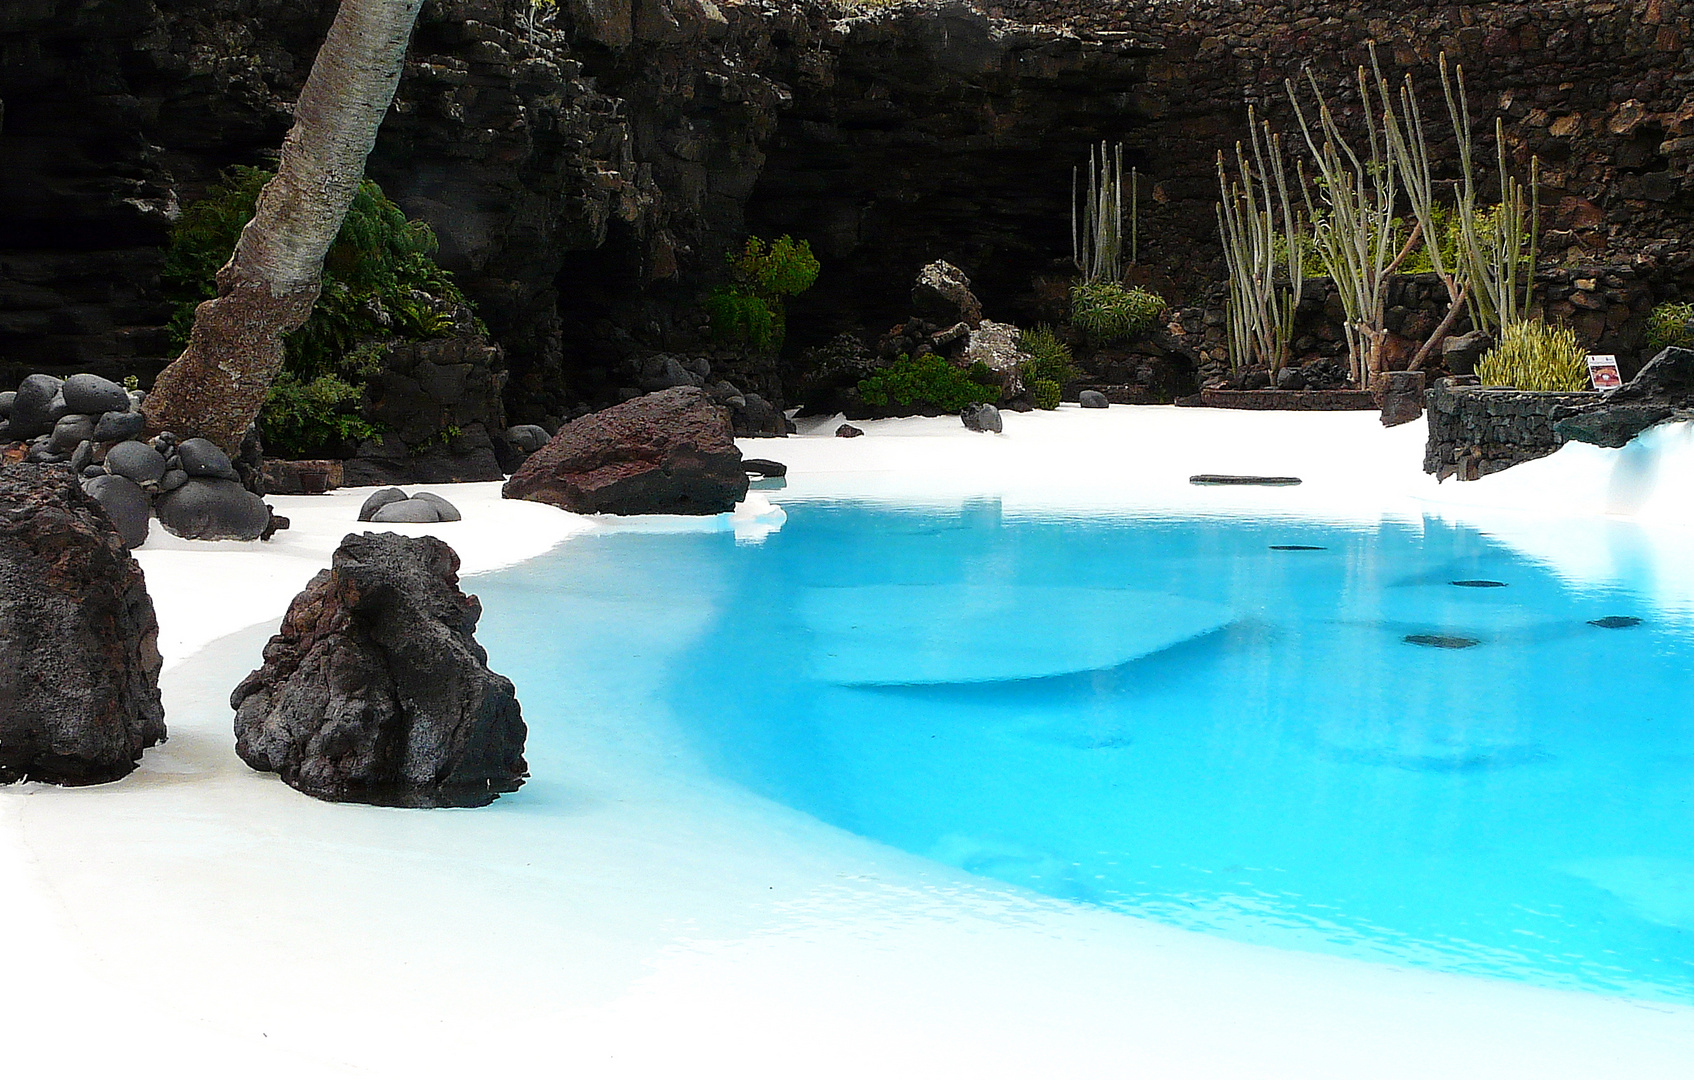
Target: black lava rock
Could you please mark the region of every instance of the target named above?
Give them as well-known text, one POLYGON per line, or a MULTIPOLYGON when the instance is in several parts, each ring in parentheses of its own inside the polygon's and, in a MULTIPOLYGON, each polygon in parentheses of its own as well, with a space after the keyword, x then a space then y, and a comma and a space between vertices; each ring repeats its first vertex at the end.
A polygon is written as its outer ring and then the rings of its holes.
POLYGON ((108 411, 101 416, 93 434, 94 441, 103 442, 116 442, 132 439, 141 434, 146 422, 145 416, 139 412, 128 412, 108 411))
POLYGON ((70 411, 98 416, 107 412, 127 412, 131 406, 128 392, 120 385, 97 375, 85 374, 74 375, 65 381, 60 390, 70 411))
POLYGON ((90 784, 115 780, 132 772, 144 749, 163 740, 166 734, 158 683, 161 660, 157 647, 158 625, 139 565, 127 552, 110 519, 67 469, 19 464, 0 469, 0 625, 7 629, 0 637, 0 782, 31 780, 68 784, 90 784))
POLYGON ((136 441, 126 441, 114 445, 108 450, 105 462, 107 469, 114 474, 124 476, 138 483, 146 483, 159 480, 166 473, 166 461, 163 455, 148 444, 136 441))
POLYGON ((61 401, 58 395, 63 382, 51 375, 30 375, 21 381, 15 395, 9 420, 9 434, 12 439, 29 439, 51 432, 58 417, 53 415, 56 401, 61 401))
POLYGON ((203 438, 191 438, 181 442, 176 448, 181 468, 190 478, 205 478, 239 481, 240 477, 229 457, 216 445, 203 438))
POLYGON ((319 573, 293 601, 279 631, 266 646, 263 664, 232 692, 238 755, 254 769, 277 772, 289 786, 320 799, 416 807, 479 806, 519 787, 528 773, 522 753, 527 733, 512 683, 488 669, 486 653, 474 639, 481 604, 458 589, 458 558, 449 546, 434 538, 365 533, 345 537, 329 569, 319 573))

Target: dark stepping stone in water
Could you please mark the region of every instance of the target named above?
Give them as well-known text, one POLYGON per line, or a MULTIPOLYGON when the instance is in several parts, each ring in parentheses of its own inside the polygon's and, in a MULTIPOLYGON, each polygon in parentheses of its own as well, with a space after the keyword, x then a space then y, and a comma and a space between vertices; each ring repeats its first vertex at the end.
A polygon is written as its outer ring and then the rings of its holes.
POLYGON ((1473 647, 1481 644, 1478 639, 1454 635, 1426 634, 1414 634, 1403 637, 1404 642, 1427 647, 1449 649, 1461 649, 1473 647))
POLYGON ((1506 583, 1494 580, 1480 579, 1453 580, 1449 583, 1454 586, 1472 588, 1497 588, 1506 587, 1506 583))
POLYGON ((1289 486, 1302 484, 1302 479, 1294 477, 1260 476, 1216 474, 1195 474, 1188 479, 1191 484, 1212 486, 1223 485, 1289 486))
POLYGON ((743 471, 762 478, 772 478, 785 477, 787 470, 787 465, 770 459, 746 458, 742 461, 743 471))
POLYGON ((1270 546, 1270 550, 1281 551, 1318 551, 1327 550, 1324 546, 1293 544, 1274 544, 1270 546))
POLYGON ((1602 628, 1611 629, 1627 628, 1640 625, 1642 620, 1636 617, 1628 616, 1609 616, 1588 621, 1590 625, 1602 628))

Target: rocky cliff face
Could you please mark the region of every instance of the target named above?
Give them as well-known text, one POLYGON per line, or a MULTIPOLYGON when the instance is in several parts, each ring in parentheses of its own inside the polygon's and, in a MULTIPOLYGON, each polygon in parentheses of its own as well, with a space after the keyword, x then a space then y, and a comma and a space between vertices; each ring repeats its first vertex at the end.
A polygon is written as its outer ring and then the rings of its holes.
MULTIPOLYGON (((699 348, 699 292, 722 272, 722 253, 750 231, 807 237, 825 264, 819 285, 790 308, 790 345, 797 348, 857 325, 874 334, 899 317, 912 270, 937 257, 965 268, 990 312, 1025 320, 1055 316, 1051 278, 1067 272, 1070 172, 1093 140, 1122 138, 1142 178, 1142 258, 1152 282, 1183 303, 1221 275, 1213 226, 1214 154, 1241 136, 1247 101, 1286 125, 1282 81, 1309 64, 1338 86, 1378 39, 1389 74, 1417 73, 1427 109, 1438 109, 1433 65, 1442 50, 1465 65, 1478 121, 1501 110, 1514 167, 1542 158, 1549 258, 1574 265, 1627 265, 1658 295, 1686 285, 1694 223, 1694 37, 1682 0, 1320 4, 1297 0, 1221 5, 1175 0, 1002 0, 993 18, 960 4, 912 3, 856 14, 804 0, 566 0, 555 8, 518 0, 431 0, 420 19, 409 67, 368 169, 407 210, 436 226, 443 253, 511 363, 506 397, 514 423, 564 416, 573 405, 613 401, 646 354, 699 348)), ((151 375, 166 351, 154 281, 159 246, 173 212, 229 163, 262 161, 280 143, 292 101, 333 9, 333 0, 35 0, 0 11, 0 379, 56 368, 151 375)))

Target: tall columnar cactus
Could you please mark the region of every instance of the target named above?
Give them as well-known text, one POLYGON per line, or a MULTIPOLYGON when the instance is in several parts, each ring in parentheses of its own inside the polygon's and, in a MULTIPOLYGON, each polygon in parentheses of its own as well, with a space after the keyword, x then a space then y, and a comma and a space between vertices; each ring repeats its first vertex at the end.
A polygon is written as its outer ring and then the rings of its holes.
POLYGON ((1258 361, 1275 373, 1287 362, 1295 312, 1303 288, 1302 239, 1304 229, 1291 200, 1280 139, 1265 124, 1262 129, 1249 108, 1249 128, 1253 168, 1241 143, 1236 146, 1237 177, 1231 178, 1222 152, 1216 159, 1221 198, 1217 214, 1229 276, 1229 291, 1226 312, 1230 362, 1235 369, 1258 361))
MULTIPOLYGON (((1086 189, 1077 191, 1081 180, 1080 167, 1073 167, 1072 219, 1073 261, 1087 282, 1105 281, 1118 284, 1122 279, 1124 242, 1123 221, 1123 143, 1118 143, 1111 151, 1104 141, 1096 148, 1091 146, 1086 189)), ((1136 224, 1137 197, 1133 182, 1131 186, 1130 249, 1133 264, 1138 239, 1136 224)), ((1132 182, 1137 176, 1132 167, 1132 182)))

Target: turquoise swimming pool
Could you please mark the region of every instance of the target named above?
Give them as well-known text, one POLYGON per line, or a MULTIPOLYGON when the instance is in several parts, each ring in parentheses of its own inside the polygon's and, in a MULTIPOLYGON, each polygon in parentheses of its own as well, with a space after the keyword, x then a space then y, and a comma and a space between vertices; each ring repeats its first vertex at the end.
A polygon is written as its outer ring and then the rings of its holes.
POLYGON ((574 539, 547 557, 472 582, 488 612, 480 632, 497 669, 515 679, 531 723, 529 759, 538 779, 571 764, 550 740, 571 715, 633 683, 662 687, 690 747, 719 776, 852 832, 1024 889, 1250 942, 1610 994, 1694 1004, 1694 630, 1659 615, 1647 581, 1575 586, 1474 531, 1431 520, 1363 529, 1301 522, 1131 517, 1011 518, 990 501, 951 511, 901 511, 856 504, 797 503, 781 531, 750 545, 728 533, 607 531, 574 539), (662 612, 664 595, 709 599, 709 615, 684 654, 642 648, 628 611, 662 612), (583 663, 581 642, 618 641, 583 663))

